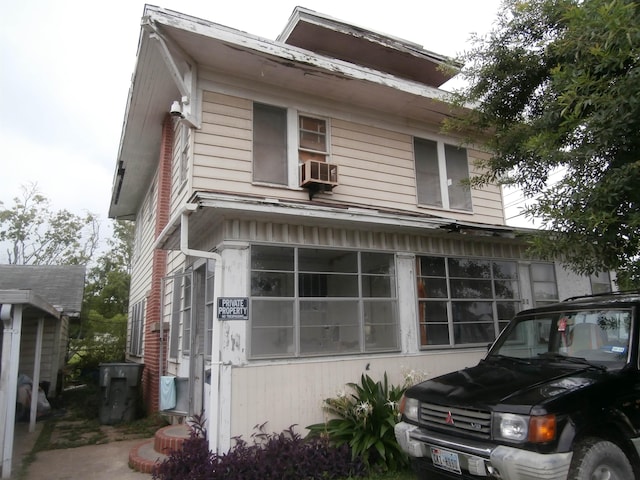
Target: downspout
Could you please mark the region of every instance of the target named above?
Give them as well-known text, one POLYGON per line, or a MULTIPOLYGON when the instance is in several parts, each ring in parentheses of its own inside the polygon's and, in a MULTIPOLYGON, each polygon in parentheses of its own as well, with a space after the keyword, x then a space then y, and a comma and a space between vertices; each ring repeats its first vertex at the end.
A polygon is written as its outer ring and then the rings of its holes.
MULTIPOLYGON (((212 335, 212 351, 209 412, 209 450, 215 453, 220 453, 218 450, 221 444, 220 433, 220 369, 222 364, 221 360, 221 323, 217 320, 214 312, 212 335), (218 356, 214 361, 214 355, 218 356)), ((184 255, 215 260, 214 273, 214 293, 213 304, 215 308, 221 295, 222 271, 222 257, 216 252, 197 250, 189 248, 189 215, 199 207, 195 204, 189 203, 184 206, 180 213, 181 219, 180 250, 184 255)))

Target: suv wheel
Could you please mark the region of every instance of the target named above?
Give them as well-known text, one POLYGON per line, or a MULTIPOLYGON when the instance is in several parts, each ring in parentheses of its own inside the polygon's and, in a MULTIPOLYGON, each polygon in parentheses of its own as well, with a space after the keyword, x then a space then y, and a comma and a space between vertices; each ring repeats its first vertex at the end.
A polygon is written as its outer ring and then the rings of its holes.
POLYGON ((633 478, 633 469, 629 461, 626 456, 620 448, 612 442, 592 438, 584 440, 575 448, 568 480, 627 480, 633 478))

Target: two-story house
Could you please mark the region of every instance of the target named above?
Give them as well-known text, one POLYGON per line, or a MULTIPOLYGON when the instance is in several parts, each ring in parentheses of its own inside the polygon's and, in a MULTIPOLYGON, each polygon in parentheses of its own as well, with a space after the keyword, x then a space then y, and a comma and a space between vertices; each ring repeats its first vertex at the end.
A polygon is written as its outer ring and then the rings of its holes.
POLYGON ((147 408, 200 413, 204 409, 213 450, 226 451, 233 436, 252 434, 254 425, 266 422, 268 431, 323 421, 322 401, 366 373, 379 380, 385 371, 395 385, 412 369, 430 376, 474 364, 516 310, 591 290, 589 279, 572 276, 556 264, 529 258, 517 231, 505 224, 500 186, 470 189, 464 181, 476 173, 474 161, 489 154, 441 131, 442 121, 454 113, 440 87, 451 75, 440 67, 449 60, 416 44, 358 27, 303 8, 296 8, 281 35, 274 41, 175 12, 147 5, 143 16, 136 64, 126 110, 110 206, 110 217, 136 220, 136 239, 130 298, 128 359, 145 364, 143 380, 147 408), (176 376, 177 405, 164 405, 160 384, 176 376))

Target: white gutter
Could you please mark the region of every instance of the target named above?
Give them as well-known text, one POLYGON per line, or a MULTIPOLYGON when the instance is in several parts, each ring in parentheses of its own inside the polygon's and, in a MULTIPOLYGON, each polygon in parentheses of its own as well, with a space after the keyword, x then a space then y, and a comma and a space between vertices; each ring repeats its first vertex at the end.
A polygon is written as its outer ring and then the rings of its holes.
MULTIPOLYGON (((220 419, 221 414, 220 407, 220 369, 222 364, 221 359, 221 322, 216 320, 214 312, 212 335, 212 351, 209 411, 208 427, 209 437, 209 450, 215 453, 220 453, 219 448, 227 443, 221 438, 220 419), (216 360, 213 355, 218 356, 216 360)), ((186 203, 169 222, 158 237, 153 248, 158 248, 169 231, 174 228, 178 220, 180 221, 180 252, 187 256, 209 259, 214 260, 215 264, 214 271, 214 292, 213 305, 216 306, 221 295, 222 283, 222 273, 223 261, 221 255, 215 252, 193 249, 189 247, 189 216, 198 209, 198 204, 186 203)), ((162 358, 160 362, 162 368, 162 358)))

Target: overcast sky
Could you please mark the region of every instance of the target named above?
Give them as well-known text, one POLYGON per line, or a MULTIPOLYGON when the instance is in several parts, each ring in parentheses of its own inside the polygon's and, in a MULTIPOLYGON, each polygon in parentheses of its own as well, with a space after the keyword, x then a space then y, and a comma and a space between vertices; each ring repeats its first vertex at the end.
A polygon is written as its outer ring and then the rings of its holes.
MULTIPOLYGON (((95 1, 91 0, 0 0, 0 107, 0 145, 1 149, 0 198, 8 208, 19 194, 21 185, 37 183, 41 192, 52 201, 54 209, 67 209, 75 213, 92 212, 106 225, 114 170, 128 90, 133 70, 144 2, 136 0, 95 1)), ((472 32, 484 33, 489 30, 499 7, 499 0, 396 0, 384 2, 345 0, 244 1, 240 0, 158 0, 157 6, 195 16, 272 40, 282 31, 296 4, 354 24, 421 44, 425 49, 453 57, 470 47, 468 41, 472 32)))

